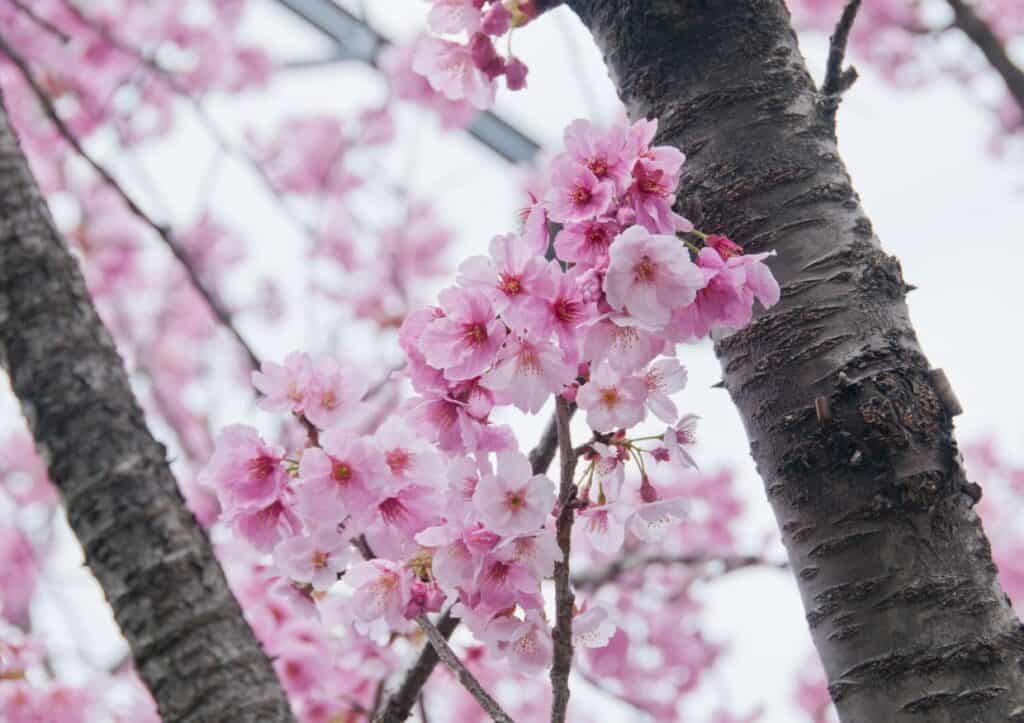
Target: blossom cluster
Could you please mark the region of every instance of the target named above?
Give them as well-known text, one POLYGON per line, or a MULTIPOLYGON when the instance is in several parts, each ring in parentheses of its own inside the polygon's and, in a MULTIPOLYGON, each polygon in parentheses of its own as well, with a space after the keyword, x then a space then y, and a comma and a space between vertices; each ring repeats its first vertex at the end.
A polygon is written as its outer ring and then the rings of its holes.
POLYGON ((534 19, 539 13, 538 0, 429 0, 432 4, 427 18, 430 29, 441 36, 462 36, 467 39, 457 41, 441 37, 424 37, 416 43, 412 66, 416 73, 426 78, 431 87, 450 101, 465 101, 480 110, 490 108, 494 103, 498 79, 503 77, 508 90, 516 91, 526 87, 528 68, 520 59, 511 54, 511 42, 507 56, 499 53, 494 42, 534 19))
MULTIPOLYGON (((280 364, 268 362, 252 377, 264 410, 300 420, 308 432, 304 447, 292 450, 266 442, 252 426, 234 425, 223 430, 203 479, 218 492, 225 522, 242 538, 271 557, 273 569, 309 602, 307 607, 375 640, 410 630, 410 621, 447 603, 493 657, 526 674, 541 671, 551 662, 553 636, 544 612, 543 581, 551 576, 560 551, 555 541, 555 484, 520 450, 511 429, 495 420, 498 409, 510 406, 532 415, 558 395, 582 409, 593 438, 583 447, 584 467, 577 487, 578 535, 607 556, 618 552, 628 540, 654 541, 684 515, 687 499, 661 495, 647 469, 656 466, 669 478, 695 465, 690 454, 697 418, 680 414, 672 397, 686 385, 686 370, 675 356, 676 341, 694 340, 717 328, 745 325, 755 299, 768 306, 778 301, 778 288, 761 255, 746 255, 726 237, 703 234, 672 210, 684 157, 678 150, 652 145, 657 123, 645 121, 604 130, 579 120, 566 131, 566 151, 552 162, 549 191, 524 210, 522 231, 494 238, 488 253, 462 262, 455 284, 439 293, 438 304, 409 314, 399 334, 414 395, 375 429, 368 429, 370 382, 360 370, 331 358, 293 352, 280 364), (666 426, 660 435, 629 436, 650 412, 666 426), (627 485, 626 468, 635 463, 640 484, 627 485)), ((605 646, 617 629, 606 607, 583 601, 573 622, 573 639, 580 648, 605 646)))

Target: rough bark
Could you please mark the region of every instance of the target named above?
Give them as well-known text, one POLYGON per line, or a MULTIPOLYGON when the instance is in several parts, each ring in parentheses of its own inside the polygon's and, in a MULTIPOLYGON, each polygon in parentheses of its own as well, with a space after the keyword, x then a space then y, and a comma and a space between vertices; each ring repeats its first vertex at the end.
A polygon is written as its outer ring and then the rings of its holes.
POLYGON ((570 4, 593 33, 631 116, 660 118, 660 142, 676 145, 688 154, 682 186, 683 210, 707 231, 727 233, 751 252, 777 250, 770 264, 782 285, 783 300, 746 329, 715 343, 727 387, 741 414, 802 595, 812 635, 828 674, 830 690, 844 723, 917 722, 947 723, 1024 721, 1024 630, 998 584, 988 541, 972 508, 979 492, 962 470, 950 418, 909 319, 899 261, 884 252, 852 186, 800 52, 782 0, 571 0, 570 4))
POLYGON ((267 657, 244 620, 205 535, 186 508, 167 462, 164 447, 151 436, 113 343, 91 303, 80 271, 56 228, 19 147, 0 98, 0 356, 51 477, 61 493, 70 525, 81 542, 87 564, 101 585, 132 651, 136 669, 151 691, 165 722, 289 722, 294 719, 267 657))

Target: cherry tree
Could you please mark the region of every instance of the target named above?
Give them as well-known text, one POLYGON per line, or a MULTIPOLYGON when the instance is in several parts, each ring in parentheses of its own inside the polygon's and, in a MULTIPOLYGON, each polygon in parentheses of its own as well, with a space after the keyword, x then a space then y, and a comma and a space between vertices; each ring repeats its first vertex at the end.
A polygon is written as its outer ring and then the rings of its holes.
POLYGON ((14 432, 2 446, 0 709, 8 720, 300 720, 599 720, 602 698, 662 721, 688 713, 719 721, 758 720, 762 711, 704 699, 724 650, 702 630, 702 587, 740 569, 793 570, 821 662, 794 676, 794 701, 812 720, 826 720, 833 699, 840 721, 912 719, 1009 721, 1022 712, 1021 625, 1009 602, 1024 593, 1018 559, 1020 474, 989 445, 967 450, 987 483, 985 498, 964 471, 951 425, 960 407, 943 373, 927 364, 908 319, 899 262, 883 252, 839 158, 834 134, 839 101, 857 77, 844 58, 847 43, 895 83, 917 82, 936 37, 957 30, 979 51, 976 67, 944 66, 966 83, 986 74, 1006 89, 995 96, 999 148, 1010 148, 1020 127, 1020 74, 1007 49, 1023 23, 1017 8, 958 3, 792 3, 798 26, 833 31, 827 74, 820 89, 811 82, 782 3, 751 0, 718 8, 635 2, 568 2, 601 47, 629 117, 609 126, 577 120, 522 194, 520 219, 495 226, 493 241, 449 267, 445 253, 452 237, 426 200, 378 171, 396 136, 394 113, 411 103, 454 131, 543 71, 513 54, 512 36, 547 20, 554 1, 432 0, 426 34, 381 56, 389 93, 348 117, 296 116, 236 141, 209 108, 220 95, 240 102, 285 72, 243 36, 244 2, 84 4, 11 0, 0 6, 2 63, 0 308, 2 356, 32 436, 14 432), (744 510, 729 472, 699 469, 698 412, 686 403, 687 361, 709 337, 722 364, 724 385, 739 408, 789 556, 743 543, 734 532, 744 510), (61 557, 62 508, 131 651, 109 666, 59 652, 36 626, 49 565, 61 557), (249 274, 243 294, 231 279, 260 252, 221 219, 209 191, 225 159, 242 167, 302 240, 307 275, 295 310, 282 273, 249 274), (139 197, 160 200, 158 178, 140 196, 103 158, 130 157, 175 131, 184 107, 217 150, 200 186, 200 211, 181 229, 160 220, 139 197), (254 347, 252 333, 285 325, 312 305, 327 318, 328 339, 310 348, 254 347), (261 411, 215 428, 220 403, 255 396, 261 411), (339 354, 340 341, 360 324, 377 343, 361 355, 339 354), (988 539, 973 509, 981 498, 988 539))

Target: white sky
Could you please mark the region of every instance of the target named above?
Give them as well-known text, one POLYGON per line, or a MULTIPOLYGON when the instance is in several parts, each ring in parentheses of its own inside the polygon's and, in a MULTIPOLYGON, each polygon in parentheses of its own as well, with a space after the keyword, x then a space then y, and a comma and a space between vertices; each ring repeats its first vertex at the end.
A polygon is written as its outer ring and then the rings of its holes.
MULTIPOLYGON (((887 250, 901 259, 907 281, 919 287, 908 298, 916 328, 932 363, 945 369, 966 411, 957 421, 962 441, 993 433, 1012 451, 1021 443, 1023 394, 1017 379, 1024 347, 1019 297, 1024 258, 1021 217, 1024 174, 1012 160, 993 158, 985 148, 991 125, 987 111, 973 104, 961 88, 942 83, 923 89, 894 91, 864 67, 839 112, 840 146, 862 200, 887 250)), ((461 233, 455 258, 482 251, 492 236, 514 228, 513 214, 520 203, 519 187, 505 163, 463 135, 442 135, 416 112, 400 117, 403 150, 379 164, 382 177, 410 176, 414 187, 437 203, 447 221, 461 233)), ((793 683, 792 672, 810 648, 798 599, 787 576, 746 571, 732 575, 709 591, 709 629, 735 643, 720 684, 728 691, 748 690, 765 700, 788 700, 793 683)), ((515 35, 515 50, 531 67, 529 90, 499 96, 498 111, 545 145, 557 150, 563 126, 578 116, 608 123, 618 115, 618 104, 597 50, 575 17, 564 7, 515 35)), ((244 127, 272 128, 277 119, 315 110, 340 114, 383 96, 383 86, 373 72, 348 63, 279 74, 268 93, 211 105, 220 122, 239 140, 244 127)), ((684 405, 704 418, 699 456, 704 467, 737 466, 752 507, 746 537, 753 545, 775 524, 748 456, 742 428, 725 392, 710 389, 721 375, 708 345, 681 354, 691 373, 684 405)), ((228 162, 219 176, 212 201, 219 214, 244 231, 254 255, 252 268, 282 276, 294 300, 300 299, 307 272, 301 269, 302 239, 268 200, 243 167, 228 162)), ((117 162, 119 171, 156 212, 166 204, 174 221, 184 221, 197 211, 197 178, 209 161, 213 148, 186 110, 180 130, 165 143, 142 154, 141 163, 159 182, 159 200, 139 183, 135 163, 117 162)), ((271 0, 254 3, 247 36, 283 58, 310 58, 329 48, 271 0)), ((279 358, 292 348, 323 347, 326 331, 314 314, 269 337, 254 325, 245 329, 263 355, 279 358)), ((420 0, 369 0, 369 18, 386 35, 402 38, 421 25, 426 4, 420 0)), ((216 425, 247 415, 249 402, 226 392, 216 425)), ((825 42, 815 37, 803 46, 817 77, 824 66, 825 42)), ((233 283, 243 297, 249 276, 242 276, 233 283)), ((527 447, 536 432, 520 421, 527 447)), ((791 715, 781 714, 766 723, 793 723, 791 715)), ((358 336, 340 351, 357 353, 358 336)), ((341 3, 358 10, 358 2, 341 3)))

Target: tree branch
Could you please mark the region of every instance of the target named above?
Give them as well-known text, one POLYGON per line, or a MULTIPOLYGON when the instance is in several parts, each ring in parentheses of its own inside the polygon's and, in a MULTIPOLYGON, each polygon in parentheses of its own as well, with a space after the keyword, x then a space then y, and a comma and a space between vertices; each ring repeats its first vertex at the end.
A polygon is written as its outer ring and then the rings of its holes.
POLYGON ((244 619, 208 541, 185 506, 166 459, 165 449, 148 431, 121 360, 88 295, 84 279, 54 223, 20 149, 0 97, 0 357, 53 482, 61 494, 70 526, 81 543, 86 561, 103 590, 132 653, 137 671, 151 692, 165 723, 199 723, 229 719, 241 723, 291 723, 294 719, 271 664, 244 619))
MULTIPOLYGON (((374 723, 399 723, 407 719, 421 691, 428 681, 439 660, 433 646, 427 645, 408 672, 398 690, 391 696, 385 709, 374 723)), ((533 474, 545 474, 554 456, 558 443, 558 412, 556 406, 556 412, 552 417, 539 443, 529 454, 533 474)), ((447 640, 459 624, 458 618, 454 618, 449 610, 442 616, 437 625, 438 629, 447 640)), ((575 405, 568 405, 570 417, 575 411, 575 405)))
POLYGON ((556 399, 556 422, 560 464, 559 510, 556 523, 556 539, 562 554, 562 560, 556 560, 554 570, 556 619, 553 631, 554 652, 550 676, 553 693, 553 700, 551 718, 552 723, 564 723, 570 694, 569 679, 573 656, 572 623, 575 601, 569 570, 571 545, 571 532, 575 515, 575 497, 576 489, 574 481, 577 458, 572 445, 570 430, 572 411, 567 401, 560 394, 556 399))
POLYGON ((763 566, 775 569, 788 569, 788 564, 784 562, 775 562, 758 555, 718 555, 703 553, 695 553, 687 555, 667 555, 663 554, 641 555, 625 555, 598 569, 573 576, 572 581, 575 588, 593 592, 606 585, 616 581, 625 574, 652 566, 670 566, 703 567, 714 568, 715 573, 722 574, 757 566, 763 566))
POLYGON ((153 57, 119 38, 109 29, 90 17, 71 0, 61 0, 62 5, 81 23, 92 30, 114 48, 134 59, 151 72, 154 77, 190 104, 207 133, 222 152, 248 166, 285 216, 307 239, 309 243, 317 245, 318 235, 315 229, 301 219, 287 202, 262 165, 246 152, 231 142, 203 105, 201 100, 186 87, 173 72, 164 67, 153 57))
POLYGON ((836 112, 843 93, 851 87, 858 77, 856 69, 851 66, 843 68, 849 36, 861 5, 861 0, 849 0, 844 8, 835 30, 831 37, 825 77, 821 89, 823 97, 822 104, 823 112, 827 121, 834 129, 836 112))
MULTIPOLYGON (((547 472, 558 448, 558 419, 556 410, 549 421, 538 444, 529 454, 529 458, 532 468, 533 474, 543 474, 547 472)), ((570 419, 576 411, 576 404, 568 404, 568 411, 570 419)))
POLYGON ((1002 78, 1024 117, 1024 70, 1014 63, 1002 41, 987 22, 979 16, 972 6, 962 0, 947 0, 954 13, 953 26, 961 30, 968 38, 984 55, 990 64, 1002 78))
POLYGON ((55 126, 59 133, 78 155, 89 164, 101 178, 123 201, 134 216, 155 231, 184 270, 188 280, 206 304, 217 321, 228 330, 244 353, 249 364, 254 369, 258 369, 260 364, 258 357, 234 325, 230 313, 220 300, 204 285, 195 267, 168 227, 156 222, 139 206, 114 177, 85 150, 81 143, 60 117, 51 99, 32 74, 26 60, 10 46, 4 38, 0 37, 0 51, 10 59, 37 98, 45 114, 55 126))
POLYGON ((495 723, 514 723, 513 720, 487 692, 449 646, 446 638, 438 628, 434 626, 426 615, 422 614, 416 617, 416 621, 427 636, 439 658, 456 676, 462 685, 491 717, 495 723))
POLYGON ((950 414, 941 401, 908 313, 900 262, 883 249, 839 154, 834 133, 821 119, 819 90, 812 84, 783 0, 730 0, 726 2, 651 2, 647 0, 568 0, 596 40, 631 118, 658 118, 658 141, 685 151, 680 211, 726 233, 748 252, 777 251, 768 262, 781 287, 781 301, 770 309, 757 309, 750 325, 714 343, 726 386, 741 416, 804 603, 811 635, 829 677, 831 693, 842 721, 963 721, 966 711, 976 723, 1007 723, 1024 707, 1024 672, 1016 662, 1024 648, 1024 629, 999 585, 990 546, 967 491, 950 414), (819 396, 827 399, 831 423, 820 425, 814 410, 819 396))
MULTIPOLYGON (((397 691, 390 698, 382 713, 374 719, 374 723, 402 723, 410 716, 417 699, 421 697, 421 691, 426 684, 440 659, 433 645, 427 642, 414 664, 410 667, 397 691)), ((453 616, 450 608, 441 615, 436 627, 445 640, 449 640, 459 623, 459 619, 453 616)))

